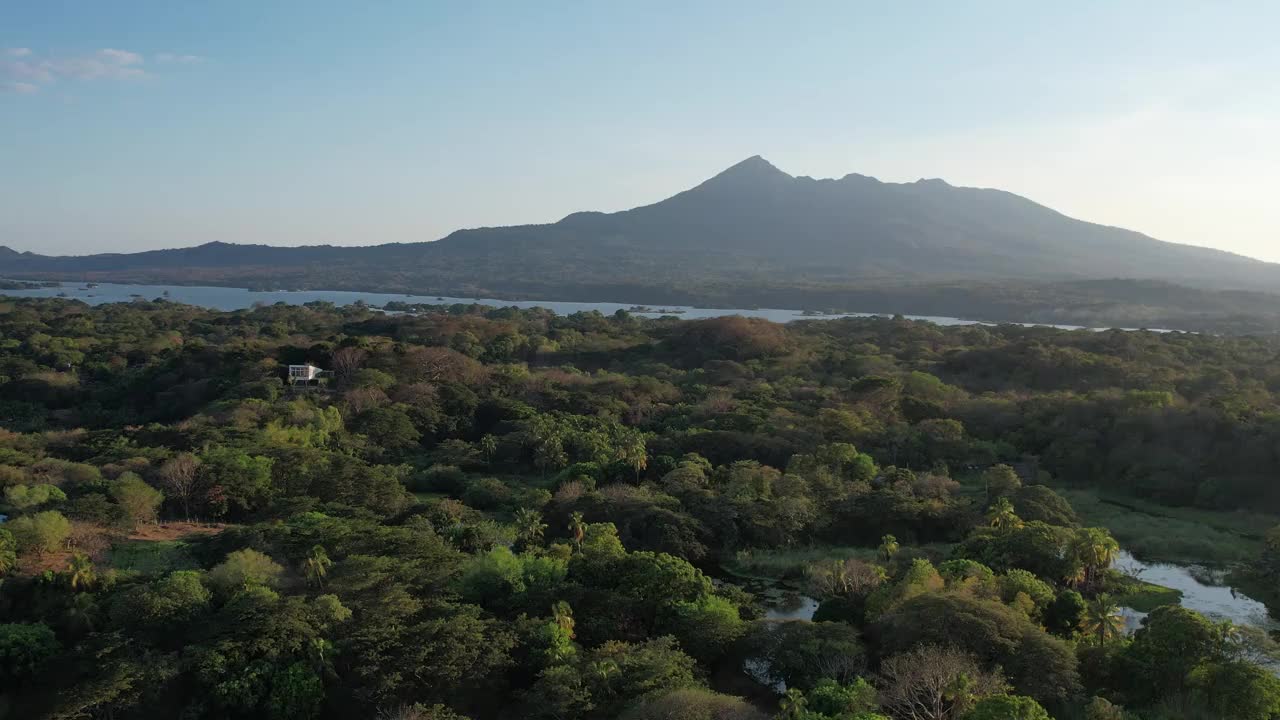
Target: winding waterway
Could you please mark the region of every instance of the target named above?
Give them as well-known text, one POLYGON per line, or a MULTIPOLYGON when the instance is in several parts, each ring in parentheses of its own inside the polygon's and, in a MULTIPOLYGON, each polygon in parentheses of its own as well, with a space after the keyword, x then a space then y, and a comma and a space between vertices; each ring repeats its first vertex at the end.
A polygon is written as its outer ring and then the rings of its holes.
MULTIPOLYGON (((1120 551, 1114 567, 1122 572, 1148 582, 1182 592, 1181 605, 1215 620, 1229 620, 1238 625, 1254 626, 1270 631, 1280 631, 1280 623, 1270 617, 1264 604, 1224 584, 1205 583, 1201 578, 1214 576, 1213 571, 1193 565, 1182 565, 1167 563, 1144 563, 1125 551, 1120 551)), ((811 621, 819 603, 814 598, 776 584, 763 589, 749 588, 759 596, 766 609, 765 619, 772 621, 811 621)), ((1125 607, 1122 611, 1130 632, 1136 630, 1146 614, 1125 607)))
MULTIPOLYGON (((1280 624, 1268 615, 1265 605, 1224 584, 1206 584, 1201 578, 1213 576, 1213 571, 1191 565, 1187 566, 1167 563, 1143 563, 1124 550, 1118 554, 1115 566, 1118 570, 1147 582, 1182 591, 1181 605, 1215 620, 1229 620, 1237 625, 1254 626, 1270 631, 1280 630, 1280 624)), ((1133 633, 1147 614, 1125 607, 1122 612, 1126 620, 1127 629, 1133 633)))

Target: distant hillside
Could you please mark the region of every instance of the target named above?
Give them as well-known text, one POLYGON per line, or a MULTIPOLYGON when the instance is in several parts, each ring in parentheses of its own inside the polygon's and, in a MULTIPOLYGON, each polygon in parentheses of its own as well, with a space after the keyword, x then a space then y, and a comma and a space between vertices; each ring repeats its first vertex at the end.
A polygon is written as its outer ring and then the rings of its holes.
MULTIPOLYGON (((552 224, 461 230, 435 242, 357 247, 314 246, 293 248, 217 243, 182 249, 75 257, 48 257, 0 248, 0 275, 11 277, 220 284, 267 287, 387 290, 460 295, 671 303, 675 302, 823 307, 865 301, 868 292, 891 298, 939 296, 939 288, 965 287, 1062 283, 1116 279, 1161 281, 1154 285, 1094 285, 1087 297, 1117 304, 1141 286, 1148 300, 1154 287, 1170 308, 1207 300, 1175 284, 1209 290, 1273 291, 1280 288, 1280 266, 1216 250, 1163 242, 1135 232, 1073 219, 1019 196, 997 190, 954 187, 939 179, 897 184, 857 175, 822 180, 791 176, 755 156, 686 191, 655 204, 615 213, 578 212, 552 224)), ((1280 297, 1209 297, 1235 314, 1255 312, 1258 305, 1280 309, 1280 297)))

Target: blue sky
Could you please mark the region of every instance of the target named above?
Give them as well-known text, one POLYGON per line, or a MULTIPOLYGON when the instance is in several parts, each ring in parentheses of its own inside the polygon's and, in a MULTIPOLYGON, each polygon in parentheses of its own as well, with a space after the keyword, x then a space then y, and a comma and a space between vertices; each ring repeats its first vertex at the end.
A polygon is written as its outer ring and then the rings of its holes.
POLYGON ((1280 262, 1280 203, 1274 198, 1280 155, 1280 6, 1275 3, 1089 2, 541 2, 173 2, 10 0, 0 8, 0 245, 55 254, 118 251, 224 242, 363 244, 436 239, 459 227, 554 221, 575 210, 621 210, 667 197, 750 155, 761 154, 791 174, 825 177, 857 172, 896 182, 928 177, 1013 191, 1077 217, 1136 229, 1166 240, 1208 245, 1280 262))

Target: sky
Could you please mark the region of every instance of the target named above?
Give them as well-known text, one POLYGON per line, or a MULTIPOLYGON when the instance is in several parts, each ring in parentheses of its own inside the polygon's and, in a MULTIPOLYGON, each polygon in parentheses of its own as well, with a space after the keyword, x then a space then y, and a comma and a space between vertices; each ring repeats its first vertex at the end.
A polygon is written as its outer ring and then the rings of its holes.
POLYGON ((1280 42, 1280 2, 941 2, 775 1, 503 2, 221 0, 217 2, 6 0, 0 3, 0 245, 50 254, 133 251, 211 242, 348 245, 435 240, 458 228, 552 222, 576 210, 618 210, 659 201, 757 153, 791 174, 835 178, 855 172, 897 182, 940 176, 953 184, 1008 189, 1075 217, 1280 262, 1280 42))

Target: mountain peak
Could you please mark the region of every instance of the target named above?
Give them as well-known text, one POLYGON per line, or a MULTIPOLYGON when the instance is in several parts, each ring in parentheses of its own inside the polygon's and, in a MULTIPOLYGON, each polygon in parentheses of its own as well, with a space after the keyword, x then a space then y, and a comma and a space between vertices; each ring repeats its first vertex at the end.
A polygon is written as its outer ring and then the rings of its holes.
POLYGON ((770 187, 782 181, 793 180, 792 176, 782 171, 757 154, 739 162, 700 184, 696 189, 715 189, 721 191, 736 192, 752 188, 770 187))
POLYGON ((727 178, 792 178, 788 174, 782 171, 759 155, 754 155, 728 168, 717 175, 712 179, 727 178))
POLYGON ((942 188, 951 188, 952 186, 946 181, 940 178, 919 178, 914 184, 918 186, 942 188))
POLYGON ((748 158, 725 170, 722 174, 753 174, 753 176, 788 176, 779 169, 774 164, 758 155, 752 155, 748 158))

